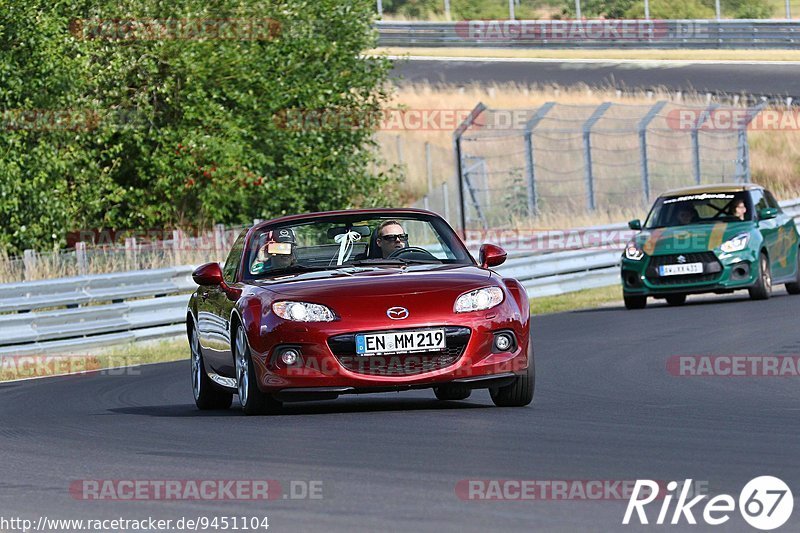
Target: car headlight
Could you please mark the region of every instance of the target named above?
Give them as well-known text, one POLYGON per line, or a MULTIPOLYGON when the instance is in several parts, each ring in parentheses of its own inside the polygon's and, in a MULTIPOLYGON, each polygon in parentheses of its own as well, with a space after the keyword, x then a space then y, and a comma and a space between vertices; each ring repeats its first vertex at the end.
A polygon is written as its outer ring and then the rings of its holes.
POLYGON ((459 296, 455 303, 455 312, 459 313, 484 310, 489 309, 498 305, 502 302, 504 297, 502 289, 498 287, 487 287, 468 292, 459 296))
POLYGON ((644 256, 644 253, 641 247, 638 246, 635 241, 631 240, 627 245, 625 249, 625 257, 630 260, 637 261, 641 260, 644 256))
POLYGON ((744 249, 747 245, 749 241, 749 233, 744 233, 736 236, 723 243, 720 247, 721 251, 728 253, 740 251, 744 249))
POLYGON ((329 322, 335 320, 335 315, 331 309, 323 305, 311 303, 290 301, 281 301, 273 303, 272 308, 276 315, 286 320, 304 322, 329 322))

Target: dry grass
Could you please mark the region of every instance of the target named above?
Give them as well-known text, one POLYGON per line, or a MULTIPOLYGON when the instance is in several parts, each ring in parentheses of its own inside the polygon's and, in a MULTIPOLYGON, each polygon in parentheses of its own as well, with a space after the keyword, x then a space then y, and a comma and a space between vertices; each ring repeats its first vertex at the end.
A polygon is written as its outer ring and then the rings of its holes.
POLYGON ((680 50, 648 49, 521 49, 487 48, 452 48, 446 47, 438 48, 416 47, 410 48, 382 47, 370 51, 369 53, 379 55, 405 56, 468 57, 503 58, 560 59, 657 60, 678 61, 757 61, 761 62, 772 61, 800 61, 800 50, 791 49, 769 50, 754 49, 750 50, 718 50, 714 49, 680 50))
POLYGON ((584 309, 593 309, 616 303, 622 306, 622 290, 620 284, 610 286, 583 290, 556 296, 530 298, 531 314, 540 315, 572 311, 584 309))

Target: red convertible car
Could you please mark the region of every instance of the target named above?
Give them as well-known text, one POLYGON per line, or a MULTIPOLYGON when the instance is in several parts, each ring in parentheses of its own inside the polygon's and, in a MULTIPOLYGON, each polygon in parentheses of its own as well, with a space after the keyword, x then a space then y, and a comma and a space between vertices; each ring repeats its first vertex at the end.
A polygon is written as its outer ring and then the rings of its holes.
POLYGON ((283 402, 332 399, 344 394, 432 388, 440 400, 465 400, 475 388, 488 388, 493 402, 499 406, 526 406, 532 401, 535 381, 533 352, 529 331, 529 304, 525 289, 514 279, 504 278, 489 269, 504 262, 506 253, 496 245, 482 245, 478 265, 451 227, 435 213, 414 209, 374 209, 317 213, 282 217, 259 224, 239 234, 223 267, 211 262, 196 269, 192 275, 199 287, 190 299, 187 315, 187 329, 191 350, 192 384, 196 405, 201 409, 226 409, 236 393, 245 414, 275 413, 283 402))

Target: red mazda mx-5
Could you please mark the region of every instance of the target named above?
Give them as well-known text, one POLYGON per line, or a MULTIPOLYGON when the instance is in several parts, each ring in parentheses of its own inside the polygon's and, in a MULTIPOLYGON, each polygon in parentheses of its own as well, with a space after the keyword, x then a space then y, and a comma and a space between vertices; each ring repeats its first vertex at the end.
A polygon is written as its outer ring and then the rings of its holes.
POLYGON ((196 269, 192 276, 199 287, 189 300, 187 330, 191 348, 192 384, 196 405, 201 409, 229 408, 236 393, 246 414, 274 412, 287 401, 333 399, 343 394, 431 388, 439 400, 465 400, 475 388, 488 388, 496 406, 526 406, 532 401, 535 380, 533 352, 529 334, 529 305, 525 289, 515 279, 503 278, 489 268, 503 263, 507 254, 496 245, 482 245, 478 266, 458 236, 442 218, 431 212, 413 209, 369 209, 288 216, 259 224, 239 234, 223 267, 211 262, 196 269))

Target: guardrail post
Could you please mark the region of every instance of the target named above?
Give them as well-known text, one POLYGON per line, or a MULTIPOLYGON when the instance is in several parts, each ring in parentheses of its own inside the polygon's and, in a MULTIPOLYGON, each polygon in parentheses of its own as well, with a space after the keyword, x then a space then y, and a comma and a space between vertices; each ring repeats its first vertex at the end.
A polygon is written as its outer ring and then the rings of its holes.
POLYGON ((135 237, 126 237, 125 240, 125 255, 126 263, 128 270, 137 270, 137 243, 135 237))
POLYGON ((87 259, 86 252, 86 243, 81 241, 75 243, 75 250, 78 273, 80 275, 87 275, 88 271, 87 259))
POLYGON ((218 257, 224 254, 225 248, 225 228, 223 224, 216 224, 213 229, 214 241, 215 253, 218 257))
POLYGON ((701 113, 697 121, 691 131, 691 136, 693 160, 693 172, 696 185, 700 185, 702 180, 700 159, 699 138, 699 129, 705 121, 718 106, 717 104, 711 104, 701 113))
POLYGON ((459 197, 460 213, 462 236, 466 239, 466 212, 464 198, 464 177, 463 172, 462 149, 461 143, 463 134, 474 122, 481 113, 486 110, 486 106, 479 102, 476 106, 453 133, 459 192, 459 197))
POLYGON ((425 196, 423 198, 424 209, 429 210, 430 208, 429 201, 429 197, 431 193, 433 188, 432 181, 432 165, 431 148, 430 143, 426 141, 424 146, 425 146, 426 174, 426 181, 427 187, 425 196))
POLYGON ((642 179, 643 197, 644 205, 648 206, 650 202, 650 182, 647 143, 647 138, 646 134, 648 126, 662 108, 666 105, 667 101, 660 101, 651 107, 647 114, 641 120, 638 127, 640 150, 641 169, 642 179))
POLYGON ((611 102, 605 102, 597 107, 591 116, 584 122, 583 127, 584 161, 587 203, 588 209, 592 211, 596 210, 592 163, 591 146, 591 129, 595 124, 612 104, 611 102))
POLYGON ((182 257, 181 251, 183 244, 182 233, 180 229, 176 229, 172 231, 173 264, 175 266, 180 265, 182 261, 182 257))
POLYGON ((532 140, 533 130, 552 108, 556 102, 546 102, 541 106, 530 120, 526 123, 524 136, 525 142, 526 168, 527 177, 528 211, 529 218, 535 216, 537 209, 535 178, 535 160, 533 142, 532 140))
POLYGON ((448 184, 445 180, 442 184, 442 191, 443 203, 444 217, 450 224, 450 214, 449 201, 448 184))
POLYGON ((749 145, 747 135, 747 128, 749 124, 761 111, 766 106, 766 102, 761 102, 754 108, 748 112, 743 123, 739 124, 737 139, 737 149, 736 172, 735 177, 737 181, 741 181, 748 184, 751 180, 751 175, 749 155, 749 145))
POLYGON ((27 249, 23 251, 24 279, 27 280, 32 280, 36 278, 37 256, 34 250, 27 249))

